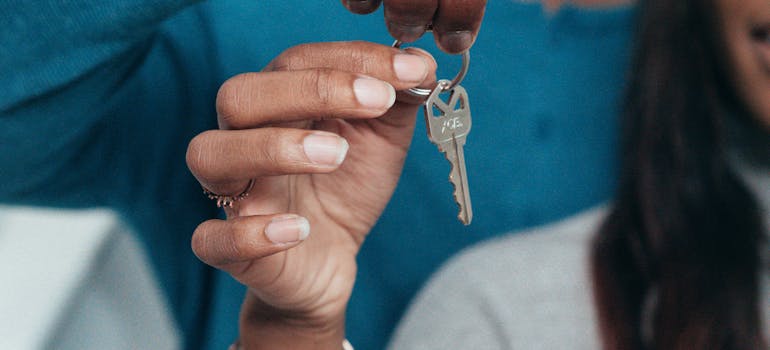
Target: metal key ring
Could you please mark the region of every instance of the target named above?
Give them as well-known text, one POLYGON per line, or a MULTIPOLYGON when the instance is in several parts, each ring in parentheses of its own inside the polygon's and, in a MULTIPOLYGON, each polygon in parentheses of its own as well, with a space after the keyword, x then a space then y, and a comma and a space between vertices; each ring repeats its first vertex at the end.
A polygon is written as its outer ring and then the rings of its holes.
MULTIPOLYGON (((440 80, 437 86, 441 88, 441 92, 449 91, 461 83, 464 79, 468 72, 470 63, 470 57, 469 50, 467 50, 462 53, 462 66, 456 77, 447 84, 441 84, 447 80, 440 80)), ((433 89, 419 88, 411 88, 405 91, 410 94, 417 97, 428 97, 433 91, 433 89)), ((399 40, 395 40, 391 47, 400 48, 403 42, 399 40)))

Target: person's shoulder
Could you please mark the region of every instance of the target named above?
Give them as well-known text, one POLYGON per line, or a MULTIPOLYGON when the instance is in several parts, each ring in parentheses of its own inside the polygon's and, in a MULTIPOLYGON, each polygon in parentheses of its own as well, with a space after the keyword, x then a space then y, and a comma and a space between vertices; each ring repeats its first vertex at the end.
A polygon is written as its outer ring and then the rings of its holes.
POLYGON ((392 349, 443 349, 445 345, 460 342, 470 348, 503 349, 507 348, 548 349, 562 348, 595 349, 596 344, 588 268, 588 252, 591 238, 605 215, 604 208, 597 208, 555 223, 499 237, 466 249, 447 262, 431 279, 415 299, 395 335, 392 349))
POLYGON ((436 273, 428 284, 428 288, 441 289, 451 288, 481 298, 491 298, 500 297, 507 299, 514 297, 519 300, 538 299, 544 294, 552 294, 556 289, 569 293, 564 297, 583 300, 590 291, 588 263, 591 239, 606 215, 606 208, 598 207, 554 223, 497 237, 465 249, 452 258, 436 273))
POLYGON ((490 266, 505 266, 515 269, 531 269, 534 262, 544 262, 544 260, 566 257, 574 258, 582 255, 587 251, 591 238, 606 215, 606 207, 602 206, 588 210, 556 222, 521 231, 517 231, 491 239, 465 249, 452 258, 446 265, 447 269, 465 269, 477 266, 480 273, 488 272, 490 266))

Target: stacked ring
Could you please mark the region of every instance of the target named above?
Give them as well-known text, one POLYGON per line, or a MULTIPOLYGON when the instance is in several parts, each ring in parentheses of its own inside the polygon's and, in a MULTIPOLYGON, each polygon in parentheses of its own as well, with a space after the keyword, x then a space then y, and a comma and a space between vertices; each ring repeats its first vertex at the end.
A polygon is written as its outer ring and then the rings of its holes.
POLYGON ((225 207, 232 208, 234 203, 248 197, 249 193, 254 185, 254 179, 250 179, 248 184, 245 190, 238 194, 233 196, 223 195, 217 194, 204 187, 203 192, 208 198, 212 200, 216 200, 217 207, 225 207))

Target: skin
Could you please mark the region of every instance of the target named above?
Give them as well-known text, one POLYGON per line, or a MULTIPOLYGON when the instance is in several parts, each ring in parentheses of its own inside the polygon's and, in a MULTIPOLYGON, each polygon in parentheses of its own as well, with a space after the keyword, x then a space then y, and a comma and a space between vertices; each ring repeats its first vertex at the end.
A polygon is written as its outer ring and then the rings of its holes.
POLYGON ((717 5, 722 16, 723 35, 727 44, 728 58, 733 68, 732 73, 734 85, 744 102, 766 130, 770 131, 770 4, 765 0, 718 0, 717 5))
MULTIPOLYGON (((193 234, 192 249, 203 262, 227 272, 248 287, 239 322, 242 346, 246 349, 322 349, 339 350, 344 336, 345 310, 355 281, 356 267, 355 258, 364 239, 384 209, 396 186, 412 137, 419 100, 399 92, 394 103, 392 94, 415 86, 428 87, 435 85, 435 62, 426 52, 413 48, 402 51, 386 46, 362 42, 339 42, 302 45, 289 49, 272 61, 262 72, 241 74, 230 79, 221 86, 216 103, 220 128, 197 135, 189 144, 187 158, 189 168, 204 187, 215 193, 235 195, 247 188, 250 179, 255 180, 250 195, 226 210, 228 220, 210 220, 201 224, 193 234), (350 145, 341 163, 321 164, 312 162, 304 146, 311 134, 350 145), (288 221, 309 223, 310 235, 303 238, 296 229, 287 241, 278 243, 270 238, 269 224, 288 221), (358 79, 363 77, 381 83, 380 104, 365 104, 355 94, 358 79), (404 54, 416 59, 407 69, 410 80, 397 73, 395 61, 404 54)), ((448 1, 384 0, 386 20, 397 38, 409 40, 423 34, 395 28, 400 24, 422 25, 434 22, 438 44, 449 52, 466 50, 472 44, 483 16, 484 1, 448 1), (473 38, 446 40, 448 33, 466 30, 473 38)), ((345 5, 359 13, 374 11, 380 1, 346 1, 345 5)), ((580 0, 578 6, 606 6, 624 4, 627 0, 580 0)), ((562 4, 548 1, 543 9, 556 8, 562 4)))
MULTIPOLYGON (((425 34, 428 25, 432 25, 435 39, 439 48, 446 52, 453 54, 458 54, 470 49, 477 37, 485 11, 486 0, 341 0, 342 4, 352 12, 359 14, 368 14, 375 11, 382 3, 386 25, 391 35, 395 38, 405 42, 413 42, 425 34)), ((576 6, 587 7, 609 7, 630 4, 635 0, 542 0, 544 11, 551 13, 555 12, 564 4, 568 2, 576 6)))
POLYGON ((439 47, 446 52, 456 54, 468 50, 473 44, 477 36, 485 10, 486 0, 342 0, 342 4, 352 12, 360 14, 367 14, 374 11, 383 3, 386 24, 389 31, 394 38, 407 42, 412 42, 420 38, 426 31, 427 25, 432 24, 436 42, 439 47))
POLYGON ((426 52, 412 48, 405 52, 391 47, 362 42, 305 44, 281 53, 263 72, 237 75, 223 84, 216 99, 221 129, 204 132, 191 140, 187 155, 188 166, 203 186, 216 193, 240 193, 251 178, 256 180, 250 196, 226 210, 227 220, 210 220, 200 225, 193 234, 192 249, 201 260, 227 272, 249 288, 242 310, 240 325, 242 346, 246 349, 339 349, 344 337, 344 312, 354 283, 356 270, 355 257, 361 244, 389 200, 397 183, 412 136, 419 101, 401 95, 394 104, 395 91, 417 86, 426 87, 435 84, 435 62, 426 52), (315 164, 304 150, 304 141, 310 134, 347 141, 349 149, 342 164, 315 164), (266 227, 272 220, 287 216, 307 218, 312 232, 303 242, 295 231, 292 242, 277 244, 268 239, 266 227), (384 104, 366 107, 355 95, 356 80, 364 77, 388 87, 382 93, 384 104), (400 79, 395 71, 396 58, 405 55, 412 58, 411 80, 400 79))

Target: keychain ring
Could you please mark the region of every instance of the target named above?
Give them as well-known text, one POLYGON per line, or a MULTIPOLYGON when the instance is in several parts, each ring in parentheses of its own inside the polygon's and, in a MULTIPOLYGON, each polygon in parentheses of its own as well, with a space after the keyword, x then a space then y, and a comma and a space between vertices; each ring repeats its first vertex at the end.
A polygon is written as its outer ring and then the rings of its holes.
MULTIPOLYGON (((449 91, 461 83, 464 79, 468 72, 470 63, 470 57, 469 50, 467 50, 462 53, 462 66, 459 73, 451 81, 443 80, 439 80, 437 87, 442 89, 441 92, 449 91)), ((419 97, 428 97, 433 91, 433 89, 419 88, 416 87, 405 90, 410 94, 419 97)), ((402 41, 395 40, 392 47, 401 49, 402 41)))

